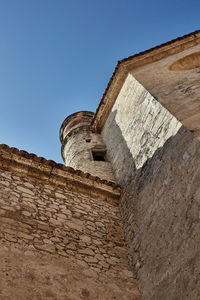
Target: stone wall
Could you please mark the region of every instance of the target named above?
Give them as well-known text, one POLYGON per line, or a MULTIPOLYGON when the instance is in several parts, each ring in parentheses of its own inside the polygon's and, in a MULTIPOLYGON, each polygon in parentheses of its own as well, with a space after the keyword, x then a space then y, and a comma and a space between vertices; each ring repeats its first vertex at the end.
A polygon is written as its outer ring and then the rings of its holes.
POLYGON ((168 138, 176 134, 181 125, 162 105, 158 103, 138 81, 129 73, 117 98, 107 119, 104 127, 102 131, 102 136, 107 148, 107 158, 112 164, 115 175, 117 179, 122 185, 126 183, 132 175, 135 170, 141 168, 147 159, 153 156, 154 152, 165 143, 168 138))
POLYGON ((85 129, 81 128, 80 130, 76 129, 77 132, 72 134, 67 140, 64 144, 63 151, 62 151, 64 159, 66 165, 78 170, 92 174, 93 176, 97 176, 101 178, 101 179, 105 179, 109 181, 116 182, 113 172, 112 166, 109 161, 94 161, 92 154, 92 149, 96 146, 100 147, 105 148, 105 145, 100 134, 96 134, 92 133, 89 129, 85 129))
MULTIPOLYGON (((74 174, 74 184, 77 190, 66 186, 58 180, 53 183, 44 171, 39 178, 33 168, 33 162, 30 158, 26 159, 4 151, 4 158, 0 157, 0 243, 1 247, 0 254, 0 299, 28 299, 45 299, 49 297, 66 300, 85 299, 139 299, 139 294, 128 264, 127 251, 124 245, 123 235, 118 206, 114 196, 113 200, 107 201, 102 192, 93 197, 90 191, 85 185, 84 193, 81 193, 81 184, 76 182, 74 174), (14 160, 23 161, 24 165, 14 164, 14 160), (31 165, 27 176, 27 167, 30 159, 31 165), (12 157, 9 163, 5 161, 12 157)), ((46 167, 44 162, 40 165, 40 169, 46 167)), ((93 187, 96 184, 94 180, 93 187)))
POLYGON ((116 176, 123 186, 121 195, 120 208, 124 224, 125 236, 131 258, 133 271, 138 280, 139 287, 144 299, 151 300, 189 300, 195 300, 200 299, 200 291, 199 287, 200 277, 200 258, 199 254, 200 244, 200 220, 199 216, 200 202, 200 191, 199 187, 200 173, 200 144, 191 134, 182 128, 180 123, 170 114, 129 74, 124 84, 109 115, 102 132, 103 138, 107 148, 107 154, 112 163, 116 176))
POLYGON ((176 136, 167 141, 163 148, 157 150, 153 157, 147 161, 145 165, 137 171, 124 189, 121 198, 121 210, 124 222, 124 230, 130 254, 132 258, 132 264, 134 272, 139 282, 139 286, 143 295, 143 299, 154 300, 196 300, 200 299, 200 213, 200 145, 199 141, 194 139, 191 133, 182 128, 176 136))

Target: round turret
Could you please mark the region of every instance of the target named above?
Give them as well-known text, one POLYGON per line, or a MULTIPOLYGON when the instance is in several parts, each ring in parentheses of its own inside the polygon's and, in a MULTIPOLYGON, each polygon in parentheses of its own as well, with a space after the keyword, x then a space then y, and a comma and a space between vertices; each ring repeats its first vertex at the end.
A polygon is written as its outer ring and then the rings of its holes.
POLYGON ((61 126, 60 131, 60 140, 62 145, 61 149, 61 153, 64 161, 66 165, 71 167, 93 175, 110 181, 115 181, 113 174, 112 169, 110 162, 106 161, 106 148, 103 142, 101 135, 96 133, 92 133, 90 125, 94 115, 94 113, 87 111, 80 111, 69 116, 64 120, 61 126))

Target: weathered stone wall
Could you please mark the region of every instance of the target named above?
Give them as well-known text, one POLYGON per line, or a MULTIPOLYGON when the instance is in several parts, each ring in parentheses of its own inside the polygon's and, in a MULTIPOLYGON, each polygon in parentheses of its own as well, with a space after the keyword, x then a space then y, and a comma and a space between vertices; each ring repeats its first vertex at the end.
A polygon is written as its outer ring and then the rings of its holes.
POLYGON ((79 265, 73 258, 62 257, 55 254, 50 254, 46 252, 42 252, 36 251, 23 244, 20 246, 12 242, 9 243, 4 241, 0 243, 0 300, 42 300, 46 299, 63 300, 84 300, 104 299, 108 300, 113 299, 121 299, 125 300, 130 299, 140 299, 133 295, 138 294, 134 281, 122 279, 110 277, 101 276, 101 280, 96 278, 93 274, 89 275, 84 273, 84 267, 79 265))
POLYGON ((152 300, 196 300, 200 299, 200 203, 200 145, 199 141, 194 139, 191 133, 186 131, 182 128, 176 136, 167 141, 163 148, 157 150, 153 157, 147 161, 145 165, 140 169, 136 173, 124 189, 121 198, 121 210, 124 222, 124 230, 130 254, 132 258, 133 269, 138 280, 140 289, 143 295, 143 299, 152 300))
POLYGON ((169 300, 187 299, 195 300, 200 299, 200 291, 199 287, 200 277, 200 258, 199 254, 200 244, 200 220, 199 216, 200 200, 199 182, 200 178, 200 144, 190 133, 181 128, 179 123, 129 74, 106 121, 102 134, 107 147, 107 154, 112 163, 116 176, 123 186, 120 205, 121 212, 124 223, 125 236, 131 258, 134 273, 138 280, 143 299, 152 300, 169 300))
POLYGON ((97 161, 93 160, 92 153, 92 149, 96 146, 106 147, 100 134, 96 134, 92 133, 89 129, 85 129, 81 128, 81 129, 71 135, 68 139, 63 148, 63 155, 66 165, 71 167, 77 170, 82 170, 83 172, 87 172, 102 179, 105 179, 109 181, 116 182, 113 171, 111 163, 108 161, 97 161))
MULTIPOLYGON (((127 251, 124 246, 123 236, 118 207, 115 201, 113 202, 102 201, 101 197, 93 197, 88 189, 88 195, 60 185, 51 183, 47 179, 41 180, 33 176, 28 176, 22 172, 14 171, 5 170, 3 160, 1 159, 2 168, 0 172, 0 241, 1 245, 0 256, 0 299, 44 299, 49 296, 55 299, 92 299, 138 299, 139 295, 133 278, 128 266, 127 251)), ((9 170, 9 163, 5 167, 9 170)))
POLYGON ((71 167, 77 170, 82 170, 83 172, 91 174, 105 180, 116 182, 113 172, 111 163, 109 161, 105 161, 105 157, 104 152, 106 152, 105 145, 100 134, 92 133, 90 125, 94 113, 85 111, 80 111, 69 116, 64 120, 61 126, 60 131, 60 140, 62 145, 61 149, 61 153, 64 161, 66 165, 71 167), (93 147, 98 147, 98 149, 103 150, 103 160, 95 160, 92 154, 93 147))
POLYGON ((165 143, 168 138, 176 134, 181 125, 162 105, 158 103, 138 81, 129 73, 115 102, 103 128, 102 135, 107 148, 107 155, 108 159, 112 164, 115 175, 118 180, 121 184, 125 184, 132 175, 134 171, 142 166, 148 158, 153 156, 154 152, 165 143))

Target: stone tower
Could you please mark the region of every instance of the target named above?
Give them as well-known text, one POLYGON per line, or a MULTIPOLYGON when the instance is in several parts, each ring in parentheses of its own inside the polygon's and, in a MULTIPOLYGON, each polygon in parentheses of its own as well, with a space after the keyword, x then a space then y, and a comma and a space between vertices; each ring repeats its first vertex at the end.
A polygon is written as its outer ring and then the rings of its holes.
POLYGON ((86 173, 89 173, 102 179, 105 179, 109 181, 115 181, 112 169, 111 163, 107 161, 106 152, 106 147, 102 139, 101 135, 96 133, 92 132, 91 127, 91 121, 94 115, 94 112, 85 111, 82 111, 69 115, 63 122, 60 129, 60 140, 62 145, 61 149, 61 153, 64 161, 66 165, 71 167, 75 169, 81 170, 86 173))

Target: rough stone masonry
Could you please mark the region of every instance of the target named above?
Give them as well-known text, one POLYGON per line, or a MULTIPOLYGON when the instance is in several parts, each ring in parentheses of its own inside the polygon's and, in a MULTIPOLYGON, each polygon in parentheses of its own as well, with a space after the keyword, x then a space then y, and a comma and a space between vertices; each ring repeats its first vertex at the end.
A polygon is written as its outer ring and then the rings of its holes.
POLYGON ((81 172, 79 176, 74 170, 71 175, 67 168, 61 165, 60 171, 56 164, 45 160, 38 162, 38 158, 6 147, 0 151, 0 237, 0 299, 28 299, 44 299, 48 298, 57 299, 139 299, 139 293, 136 286, 136 282, 129 267, 120 218, 118 204, 119 189, 115 184, 98 182, 95 193, 92 194, 92 188, 95 184, 95 180, 91 176, 84 178, 85 174, 81 172), (73 175, 74 186, 70 189, 69 177, 73 175), (80 192, 83 188, 84 184, 84 193, 80 192), (41 167, 47 170, 41 171, 41 167), (83 182, 85 178, 88 184, 83 182))

